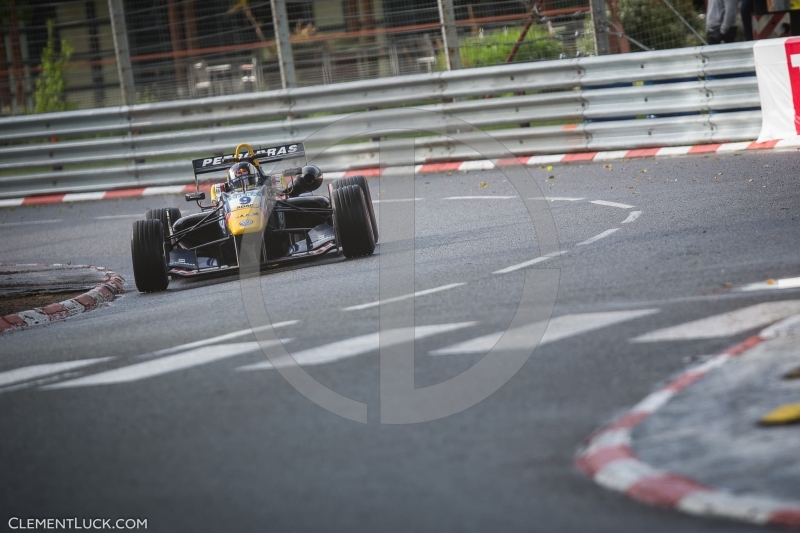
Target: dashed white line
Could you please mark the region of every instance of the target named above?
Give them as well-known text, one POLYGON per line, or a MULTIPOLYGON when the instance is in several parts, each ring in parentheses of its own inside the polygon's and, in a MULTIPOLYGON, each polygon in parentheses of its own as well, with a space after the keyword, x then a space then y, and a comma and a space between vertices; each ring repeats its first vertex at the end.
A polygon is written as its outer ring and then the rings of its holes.
POLYGON ((174 352, 187 350, 220 342, 237 338, 272 328, 276 329, 290 326, 299 323, 299 320, 288 320, 290 321, 279 322, 274 324, 261 326, 254 328, 250 328, 232 332, 218 336, 192 342, 164 349, 154 352, 154 355, 161 355, 174 352))
POLYGON ((397 199, 377 200, 373 200, 372 203, 375 204, 382 203, 403 202, 420 201, 425 199, 423 198, 407 198, 405 199, 397 199))
POLYGON ((636 206, 634 206, 622 203, 608 201, 600 200, 594 200, 589 203, 606 206, 615 207, 623 209, 631 209, 636 206))
POLYGON ((652 314, 658 312, 658 308, 629 311, 586 313, 566 315, 554 318, 547 323, 540 322, 502 332, 498 332, 486 335, 430 352, 430 355, 437 355, 483 353, 489 352, 505 333, 511 336, 505 344, 506 349, 525 348, 530 347, 531 341, 531 336, 540 331, 542 327, 546 326, 546 330, 541 339, 539 346, 591 331, 652 314))
POLYGON ((771 302, 754 305, 733 311, 650 332, 635 338, 630 342, 653 342, 720 338, 734 335, 767 325, 800 312, 800 300, 788 300, 790 301, 771 302))
MULTIPOLYGON (((207 346, 144 362, 127 366, 50 385, 45 386, 44 389, 57 389, 125 383, 149 378, 172 372, 178 371, 247 353, 262 350, 258 342, 238 343, 207 346)), ((288 339, 283 341, 269 341, 261 344, 268 346, 288 342, 288 339)))
MULTIPOLYGON (((376 332, 312 348, 295 353, 291 356, 299 365, 305 366, 325 364, 379 350, 381 344, 385 347, 402 343, 409 338, 410 328, 397 328, 382 333, 383 338, 376 332)), ((448 324, 414 327, 414 336, 417 340, 438 334, 473 326, 476 322, 465 322, 448 324)), ((239 371, 265 370, 274 368, 270 360, 244 366, 237 369, 239 371)))
POLYGON ((100 220, 126 219, 133 218, 143 218, 143 214, 123 214, 119 215, 113 215, 97 216, 93 219, 100 220))
POLYGON ((113 359, 113 357, 100 357, 102 358, 87 359, 56 363, 32 365, 0 373, 0 387, 70 370, 84 367, 113 359))
POLYGON ((586 198, 572 197, 535 197, 533 198, 529 198, 529 200, 542 200, 551 202, 556 201, 567 201, 572 202, 584 200, 586 198))
POLYGON ((0 228, 5 227, 23 226, 34 225, 49 224, 58 223, 62 221, 61 219, 56 219, 52 220, 31 221, 25 222, 18 222, 4 223, 0 224, 0 228))
POLYGON ((744 286, 738 289, 740 291, 751 291, 766 290, 785 289, 800 288, 800 277, 793 278, 789 278, 774 280, 771 283, 765 282, 752 283, 744 286))
POLYGON ((379 306, 385 304, 397 302, 443 291, 455 288, 466 284, 467 283, 461 282, 424 290, 409 294, 377 301, 343 308, 344 311, 353 311, 366 309, 379 306))
POLYGON ((642 213, 642 211, 631 211, 626 219, 622 222, 623 224, 630 223, 634 221, 639 218, 639 217, 642 213))
POLYGON ((557 257, 566 253, 566 251, 561 251, 557 252, 553 252, 533 259, 519 264, 510 266, 499 270, 492 273, 494 274, 503 274, 511 272, 531 266, 545 261, 554 257, 557 257))
POLYGON ((581 246, 591 244, 612 234, 619 230, 619 228, 611 228, 613 229, 606 230, 599 234, 584 241, 577 244, 576 246, 581 246))
POLYGON ((446 197, 442 200, 504 200, 516 198, 516 196, 498 196, 486 195, 484 196, 460 196, 446 197))

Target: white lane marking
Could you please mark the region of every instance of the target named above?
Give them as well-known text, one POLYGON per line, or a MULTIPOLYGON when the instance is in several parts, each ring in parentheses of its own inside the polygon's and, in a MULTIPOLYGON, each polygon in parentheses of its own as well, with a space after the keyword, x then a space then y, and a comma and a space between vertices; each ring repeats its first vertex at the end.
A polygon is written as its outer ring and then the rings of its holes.
MULTIPOLYGON (((380 334, 376 332, 308 349, 292 354, 292 358, 301 366, 325 364, 379 350, 381 342, 380 334)), ((457 323, 414 327, 414 335, 416 341, 431 336, 472 326, 476 324, 475 322, 457 323)), ((390 346, 400 344, 408 338, 410 328, 398 328, 384 332, 383 346, 390 346)), ((258 363, 242 366, 236 370, 240 371, 266 370, 274 368, 270 361, 263 361, 258 363)))
POLYGON ((418 197, 414 198, 399 199, 377 200, 373 200, 372 203, 375 204, 381 203, 404 202, 419 201, 424 200, 424 198, 418 197))
MULTIPOLYGON (((645 309, 641 310, 572 314, 553 318, 548 323, 540 322, 508 330, 506 334, 511 335, 506 346, 510 349, 529 348, 532 335, 545 325, 547 328, 538 346, 557 341, 573 336, 656 313, 659 309, 645 309)), ((479 337, 430 352, 430 355, 488 353, 505 333, 501 331, 479 337)))
POLYGON ((107 192, 105 191, 98 192, 72 193, 67 194, 62 198, 62 202, 84 201, 91 200, 102 200, 107 192))
MULTIPOLYGON (((42 387, 44 389, 57 389, 125 383, 149 378, 240 355, 261 350, 261 346, 256 342, 245 342, 219 345, 207 346, 135 364, 42 387)), ((282 341, 271 341, 263 343, 265 347, 278 344, 282 341)), ((288 339, 281 342, 289 342, 288 339)))
POLYGON ((535 166, 544 164, 555 163, 560 163, 564 157, 564 153, 559 155, 553 155, 531 156, 526 163, 527 166, 535 166))
POLYGON ((191 342, 173 347, 164 349, 154 352, 154 355, 161 355, 191 349, 237 338, 272 328, 276 329, 297 324, 300 320, 291 320, 268 325, 261 326, 254 328, 250 328, 232 332, 215 337, 191 342))
POLYGON ((793 278, 788 278, 775 280, 770 284, 763 282, 753 283, 743 286, 737 290, 741 291, 747 291, 768 290, 783 289, 800 288, 800 277, 793 278))
POLYGON ((458 170, 462 171, 477 170, 490 170, 495 168, 495 163, 489 160, 480 160, 476 161, 465 161, 459 166, 458 170))
POLYGON ((120 215, 113 215, 99 216, 93 217, 97 220, 105 220, 122 219, 139 218, 144 219, 144 214, 122 214, 120 215))
POLYGON ((182 193, 186 187, 185 185, 177 185, 175 186, 158 186, 148 187, 143 190, 141 194, 143 196, 166 194, 178 194, 182 193))
POLYGON ((642 211, 631 211, 626 219, 622 222, 623 224, 630 223, 634 221, 639 218, 639 217, 642 213, 642 211))
POLYGON ((672 156, 683 155, 688 154, 692 147, 693 146, 676 146, 674 147, 661 147, 657 153, 657 156, 672 156))
POLYGON ((3 372, 0 373, 0 387, 66 371, 84 367, 113 359, 113 357, 102 357, 100 358, 88 359, 56 363, 34 365, 3 372))
POLYGON ((581 246, 591 244, 612 234, 619 230, 619 228, 611 228, 613 229, 606 230, 599 234, 584 241, 577 244, 576 246, 581 246))
POLYGON ((567 201, 571 202, 584 200, 586 198, 570 197, 535 197, 533 198, 529 198, 529 200, 543 200, 551 202, 556 201, 567 201))
POLYGON ((377 301, 343 308, 344 311, 353 311, 366 309, 379 306, 385 304, 397 302, 443 291, 455 288, 467 284, 463 282, 461 283, 455 283, 426 290, 418 291, 414 293, 377 301))
POLYGON ((52 220, 31 221, 25 222, 18 222, 4 223, 0 224, 0 228, 5 227, 23 226, 34 225, 49 224, 58 223, 62 221, 61 219, 56 219, 52 220))
POLYGON ((24 201, 24 198, 13 198, 11 199, 0 199, 0 207, 14 207, 22 205, 24 201))
POLYGON ((442 200, 505 200, 509 199, 516 198, 515 196, 497 196, 486 195, 482 196, 460 196, 446 197, 442 200))
POLYGON ((567 251, 560 251, 558 252, 553 252, 533 259, 525 262, 507 267, 494 272, 492 274, 504 274, 521 269, 543 262, 549 259, 563 255, 567 253, 567 251))
POLYGON ((620 151, 602 151, 597 153, 593 159, 593 161, 618 160, 624 159, 628 152, 628 150, 622 150, 620 151))
POLYGON ((615 207, 623 209, 631 209, 636 206, 634 206, 622 203, 608 201, 600 200, 593 200, 589 202, 598 205, 606 206, 615 207))
POLYGON ((800 300, 788 300, 790 301, 771 302, 759 304, 689 322, 675 326, 656 330, 632 339, 631 342, 650 342, 722 338, 734 335, 767 325, 800 312, 800 300))

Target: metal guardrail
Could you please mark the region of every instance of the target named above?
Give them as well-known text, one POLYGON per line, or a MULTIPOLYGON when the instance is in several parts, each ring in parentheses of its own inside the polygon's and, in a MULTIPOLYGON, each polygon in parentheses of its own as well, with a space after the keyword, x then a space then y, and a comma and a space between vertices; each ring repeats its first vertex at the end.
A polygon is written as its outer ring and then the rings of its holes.
MULTIPOLYGON (((378 125, 370 114, 355 123, 363 133, 325 151, 317 161, 326 171, 377 166, 378 143, 372 140, 376 128, 388 144, 394 133, 408 133, 406 106, 433 112, 429 123, 413 123, 413 128, 439 130, 437 113, 457 118, 476 128, 490 128, 491 135, 505 144, 516 156, 748 140, 756 138, 762 124, 751 42, 727 45, 500 66, 205 99, 17 117, 0 120, 0 198, 31 194, 88 191, 131 186, 182 184, 191 181, 190 156, 228 153, 238 142, 267 145, 313 137, 315 143, 337 140, 325 137, 323 128, 359 111, 381 109, 378 125)), ((504 154, 479 154, 447 137, 434 135, 415 139, 417 164, 432 160, 493 158, 504 154)), ((469 140, 470 132, 452 131, 459 140, 469 140)))

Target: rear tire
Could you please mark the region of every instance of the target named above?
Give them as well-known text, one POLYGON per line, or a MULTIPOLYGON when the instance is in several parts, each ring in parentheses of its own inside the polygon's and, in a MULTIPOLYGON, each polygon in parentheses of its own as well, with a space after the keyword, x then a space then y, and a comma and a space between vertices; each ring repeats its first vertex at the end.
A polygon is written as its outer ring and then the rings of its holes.
POLYGON ((157 292, 166 290, 169 283, 164 252, 164 236, 163 227, 160 220, 155 219, 140 221, 135 221, 133 225, 131 243, 131 248, 135 285, 140 292, 157 292))
POLYGON ((348 185, 358 185, 362 190, 365 198, 367 210, 368 211, 375 241, 377 243, 379 240, 378 228, 371 196, 370 190, 365 177, 360 175, 334 180, 329 186, 329 192, 332 196, 332 191, 348 185))
POLYGON ((349 258, 370 255, 375 251, 375 241, 363 192, 359 185, 348 185, 331 190, 331 195, 334 223, 339 246, 345 256, 349 258))
POLYGON ((145 216, 145 220, 155 219, 160 220, 164 231, 167 236, 172 234, 171 230, 176 221, 182 216, 180 211, 178 208, 170 207, 165 208, 157 208, 146 211, 145 216))

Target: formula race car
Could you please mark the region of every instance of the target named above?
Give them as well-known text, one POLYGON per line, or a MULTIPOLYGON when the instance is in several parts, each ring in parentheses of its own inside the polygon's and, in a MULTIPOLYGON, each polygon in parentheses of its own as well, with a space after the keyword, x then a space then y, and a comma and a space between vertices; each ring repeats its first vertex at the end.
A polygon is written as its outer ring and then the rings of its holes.
POLYGON ((323 256, 335 251, 349 258, 373 254, 378 237, 377 225, 367 182, 362 175, 335 180, 328 185, 329 197, 312 194, 322 185, 323 175, 320 168, 307 164, 303 143, 253 150, 248 144, 240 144, 232 155, 208 157, 192 161, 195 179, 195 192, 186 195, 186 202, 196 201, 201 212, 183 216, 177 208, 148 209, 144 219, 133 223, 131 248, 135 285, 140 292, 166 291, 171 276, 194 277, 239 269, 244 237, 250 245, 255 236, 260 243, 259 262, 263 266, 323 256), (225 180, 212 183, 210 188, 211 204, 203 205, 206 195, 201 190, 201 175, 225 173, 225 180))

